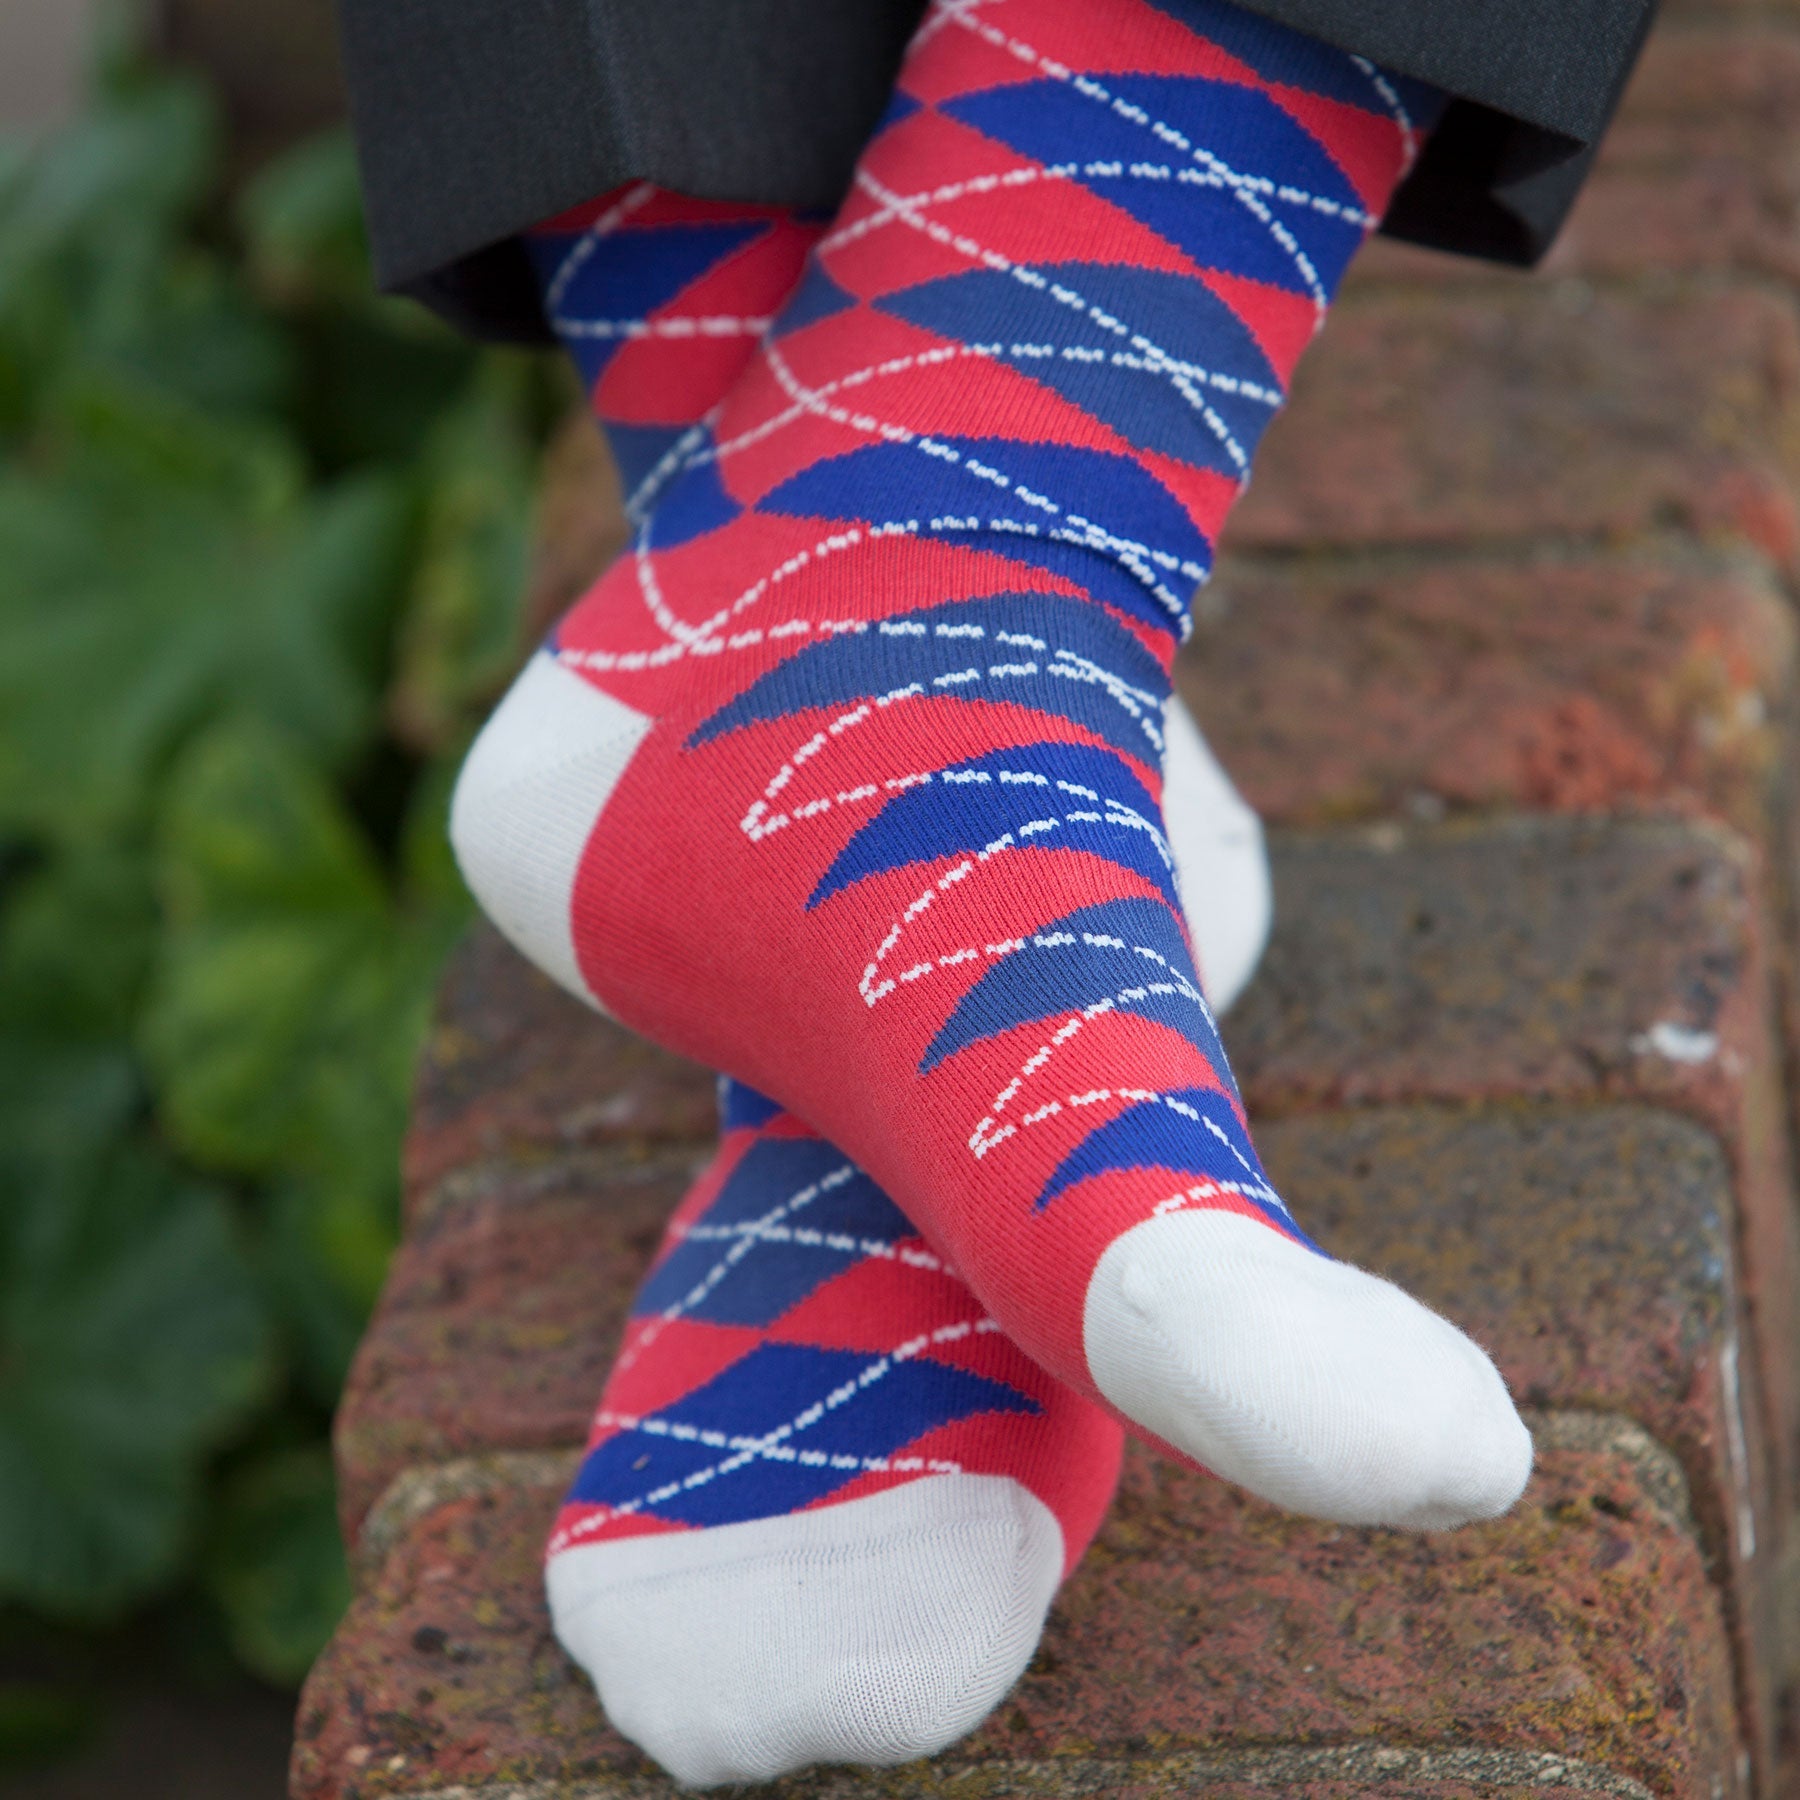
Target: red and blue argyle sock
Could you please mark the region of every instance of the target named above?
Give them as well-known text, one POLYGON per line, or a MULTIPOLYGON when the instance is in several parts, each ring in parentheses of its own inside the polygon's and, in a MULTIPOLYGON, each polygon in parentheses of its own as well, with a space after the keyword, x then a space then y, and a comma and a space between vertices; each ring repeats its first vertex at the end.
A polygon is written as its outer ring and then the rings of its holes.
POLYGON ((541 224, 523 240, 541 282, 545 315, 574 364, 619 470, 629 515, 640 520, 690 448, 703 441, 707 421, 754 355, 757 344, 801 282, 808 254, 827 226, 821 217, 776 207, 686 198, 643 182, 621 188, 541 224))
POLYGON ((1021 1481, 1055 1518, 1056 1575, 1079 1559, 1110 1496, 1123 1438, 1105 1411, 1077 1398, 1017 1351, 891 1201, 844 1156, 766 1098, 737 1083, 721 1082, 722 1145, 673 1216, 652 1268, 634 1301, 624 1344, 595 1416, 587 1457, 559 1517, 549 1554, 583 1544, 756 1520, 885 1492, 927 1474, 993 1473, 1021 1481))
MULTIPOLYGON (((1093 1536, 1116 1482, 1123 1434, 1111 1417, 1024 1358, 867 1176, 769 1101, 721 1077, 722 1146, 671 1222, 595 1416, 589 1449, 547 1547, 547 1586, 556 1630, 593 1676, 616 1723, 682 1776, 701 1782, 933 1748, 974 1724, 1016 1679, 1035 1647, 1050 1598, 1093 1536), (775 1627, 835 1645, 807 1681, 788 1657, 779 1693, 758 1681, 775 1627), (764 1566, 825 1577, 766 1596, 764 1566)), ((754 207, 690 201, 640 185, 553 220, 529 239, 550 306, 620 468, 630 513, 642 516, 797 284, 822 225, 754 207)))
POLYGON ((818 1761, 896 1762, 937 1749, 978 1723, 1025 1669, 1057 1587, 1097 1530, 1117 1478, 1123 1435, 1112 1418, 1047 1375, 1006 1338, 892 1203, 846 1157, 748 1089, 725 1083, 722 1148, 676 1213, 640 1294, 594 1423, 590 1447, 550 1539, 547 1584, 557 1634, 594 1678, 612 1722, 686 1782, 758 1779, 818 1761))
MULTIPOLYGON (((1115 1479, 1123 1433, 1111 1417, 1021 1355, 864 1174, 770 1102, 721 1077, 724 1144, 672 1224, 597 1412, 590 1449, 547 1549, 552 1620, 615 1714, 655 1755, 696 1779, 936 1744, 958 1733, 1010 1687, 1035 1647, 1045 1604, 1093 1535, 1115 1479), (708 1614, 721 1602, 720 1544, 753 1569, 772 1555, 858 1572, 775 1597, 782 1626, 818 1638, 851 1624, 884 1679, 846 1693, 836 1658, 808 1685, 787 1668, 779 1696, 734 1684, 733 1673, 759 1672, 770 1624, 751 1596, 737 1595, 730 1628, 683 1610, 681 1576, 698 1555, 707 1565, 708 1614), (836 1371, 842 1395, 835 1408, 810 1403, 836 1371), (615 1606, 615 1577, 638 1584, 629 1609, 615 1606), (697 1656, 719 1665, 706 1681, 693 1680, 697 1656)), ((541 228, 527 243, 638 516, 654 504, 655 474, 669 472, 755 350, 757 333, 797 285, 821 223, 637 188, 608 195, 541 228)), ((1164 773, 1181 823, 1176 854, 1212 907, 1191 920, 1215 996, 1230 999, 1259 952, 1268 885, 1257 824, 1179 712, 1164 773)))
MULTIPOLYGON (((525 239, 545 293, 549 317, 581 376, 593 414, 620 471, 627 513, 639 522, 688 454, 703 447, 711 416, 754 355, 760 334, 800 284, 808 252, 827 228, 823 218, 765 206, 691 199, 641 183, 614 191, 543 224, 525 239)), ((1260 827, 1178 698, 1171 701, 1164 761, 1165 813, 1177 862, 1200 877, 1184 887, 1185 908, 1209 999, 1217 1011, 1226 1011, 1254 972, 1268 934, 1270 883, 1260 827)))
POLYGON ((470 880, 497 921, 563 982, 648 1034, 772 1093, 856 1158, 1035 1359, 1157 1440, 1285 1505, 1353 1521, 1440 1526, 1503 1509, 1523 1482, 1530 1446, 1495 1371, 1473 1343, 1386 1283, 1324 1257, 1303 1236, 1257 1162, 1181 922, 1161 813, 1162 710, 1188 604, 1258 439, 1345 266, 1404 169, 1428 95, 1216 0, 997 0, 978 9, 946 0, 928 13, 848 202, 751 365, 643 511, 633 553, 572 611, 485 731, 460 785, 453 828, 470 880))

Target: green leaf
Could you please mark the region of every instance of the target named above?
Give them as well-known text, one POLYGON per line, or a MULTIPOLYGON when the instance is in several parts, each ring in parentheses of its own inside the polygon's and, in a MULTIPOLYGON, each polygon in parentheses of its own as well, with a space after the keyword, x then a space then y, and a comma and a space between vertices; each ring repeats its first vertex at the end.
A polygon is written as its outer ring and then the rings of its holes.
POLYGON ((0 1138, 10 1154, 43 1172, 91 1170, 135 1123, 144 1109, 145 1093, 141 1072, 128 1044, 113 1042, 71 1042, 40 1030, 0 1029, 0 1138))
POLYGON ((425 464, 427 494, 423 540, 398 640, 398 667, 386 710, 396 732, 408 746, 425 755, 440 755, 458 742, 501 690, 521 659, 520 602, 526 582, 531 508, 538 467, 537 451, 525 426, 525 367, 499 359, 488 364, 464 403, 444 420, 428 448, 425 464))
POLYGON ((171 774, 160 832, 160 860, 170 927, 142 1038, 159 1080, 167 1120, 181 1146, 205 1162, 243 1173, 265 1173, 323 1148, 318 1137, 322 1095, 346 1063, 363 1089, 385 1087, 386 1069, 374 1068, 394 994, 395 925, 380 869, 330 789, 289 744, 258 723, 216 727, 196 743, 171 774))
POLYGON ((246 1666, 279 1685, 297 1685, 332 1633, 349 1602, 352 1592, 335 1510, 335 1487, 329 1451, 324 1445, 304 1445, 270 1453, 236 1473, 225 1488, 207 1567, 207 1585, 225 1613, 232 1644, 246 1666))
POLYGON ((400 466, 416 474, 421 450, 441 417, 465 390, 482 354, 413 303, 364 295, 310 306, 295 318, 295 343, 304 373, 292 408, 297 427, 317 465, 330 472, 376 461, 400 466))
POLYGON ((47 477, 0 471, 0 725, 0 826, 57 840, 129 825, 143 815, 149 794, 183 737, 211 716, 241 710, 269 718, 327 766, 340 766, 375 730, 388 602, 396 587, 405 522, 404 496, 395 483, 378 477, 346 482, 303 505, 290 499, 248 506, 243 492, 210 493, 202 481, 149 479, 142 458, 133 473, 103 459, 47 477))
POLYGON ((236 209, 251 275, 266 291, 289 301, 314 299, 326 294, 363 298, 370 290, 368 252, 354 150, 347 127, 320 133, 277 157, 245 185, 236 209))
POLYGON ((64 376, 47 397, 42 420, 46 444, 61 453, 48 472, 60 487, 77 487, 114 505, 137 498, 216 508, 221 519, 261 524, 284 518, 301 498, 304 475, 292 445, 268 421, 233 415, 171 383, 160 383, 117 357, 86 357, 64 376))
POLYGON ((0 917, 0 1039, 13 1032, 82 1045, 127 1039, 148 971, 157 922, 147 854, 119 839, 77 845, 51 856, 10 888, 0 917))
POLYGON ((412 1075, 443 958, 467 915, 461 893, 418 880, 397 894, 341 802, 292 747, 262 726, 220 726, 194 745, 172 774, 160 835, 161 878, 169 924, 140 1038, 157 1086, 164 1127, 183 1151, 211 1168, 276 1181, 266 1224, 268 1278, 311 1392, 331 1398, 376 1293, 397 1233, 398 1164, 412 1075))
POLYGON ((372 287, 354 157, 347 131, 333 129, 305 142, 273 161, 246 185, 237 207, 250 289, 282 313, 304 376, 294 389, 292 415, 309 450, 321 467, 334 471, 373 461, 413 465, 441 415, 458 400, 483 355, 424 308, 405 300, 379 297, 372 287))
POLYGON ((0 912, 0 1146, 61 1178, 92 1170, 144 1113, 145 1090, 130 1039, 148 973, 157 920, 146 855, 121 842, 103 842, 52 855, 11 884, 0 912))
POLYGON ((0 1170, 0 1595, 66 1617, 103 1617, 165 1585, 180 1568, 204 1456, 267 1390, 268 1336, 253 1279, 220 1195, 181 1178, 147 1150, 116 1150, 83 1177, 48 1178, 22 1161, 0 1170))
MULTIPOLYGON (((363 1327, 397 1234, 399 1149, 411 1078, 441 959, 469 910, 442 831, 454 756, 513 665, 537 448, 549 416, 544 358, 472 349, 417 306, 372 296, 348 138, 331 132, 265 168, 230 213, 217 106, 202 84, 147 64, 127 33, 74 124, 30 148, 0 145, 0 1099, 0 1605, 92 1620, 175 1590, 268 1679, 296 1679, 345 1596, 323 1445, 254 1456, 214 1497, 220 1448, 317 1432, 363 1327), (192 1171, 199 1165, 229 1178, 230 1203, 192 1171)), ((55 1695, 0 1688, 0 1741, 46 1742, 66 1725, 55 1695)))
MULTIPOLYGON (((196 347, 228 364, 252 337, 260 345, 253 357, 265 374, 274 343, 229 298, 217 279, 195 273, 217 265, 217 258, 179 244, 179 234, 214 178, 218 159, 218 130, 210 100, 193 80, 168 76, 129 88, 119 86, 86 114, 9 164, 0 180, 0 424, 21 425, 33 415, 37 398, 77 362, 124 355, 155 363, 151 348, 171 323, 207 326, 186 332, 190 359, 196 347)), ((221 405, 232 397, 215 386, 194 398, 221 405)))
POLYGON ((119 253, 119 234, 154 233, 163 239, 196 207, 214 178, 220 150, 216 108, 202 85, 191 77, 165 74, 151 82, 110 92, 12 165, 0 193, 0 266, 15 272, 34 254, 78 248, 95 257, 119 253))

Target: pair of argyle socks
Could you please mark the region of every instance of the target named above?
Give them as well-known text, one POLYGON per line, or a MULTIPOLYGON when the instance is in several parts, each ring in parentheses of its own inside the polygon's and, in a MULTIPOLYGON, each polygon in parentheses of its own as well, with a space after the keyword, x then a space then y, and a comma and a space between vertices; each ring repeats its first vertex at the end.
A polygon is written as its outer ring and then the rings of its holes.
MULTIPOLYGON (((780 1099, 729 1085, 725 1147, 680 1211, 647 1284, 550 1551, 549 1584, 559 1634, 594 1675, 613 1721, 686 1781, 748 1780, 823 1759, 893 1762, 938 1748, 978 1720, 1020 1672, 1057 1583, 1097 1526, 1118 1463, 1119 1423, 1284 1505, 1352 1522, 1448 1526, 1510 1505, 1529 1467, 1529 1443, 1487 1358, 1456 1330, 1384 1282, 1329 1259, 1304 1237, 1258 1164, 1195 962, 1163 809, 1170 663, 1228 507, 1344 268, 1405 168, 1432 100, 1365 64, 1212 0, 939 0, 922 25, 849 199, 830 227, 631 190, 538 236, 547 310, 582 364, 624 470, 635 541, 520 679, 470 755, 452 825, 465 872, 497 924, 564 985, 650 1035, 780 1099)), ((1229 878, 1204 852, 1182 875, 1191 906, 1229 878)))

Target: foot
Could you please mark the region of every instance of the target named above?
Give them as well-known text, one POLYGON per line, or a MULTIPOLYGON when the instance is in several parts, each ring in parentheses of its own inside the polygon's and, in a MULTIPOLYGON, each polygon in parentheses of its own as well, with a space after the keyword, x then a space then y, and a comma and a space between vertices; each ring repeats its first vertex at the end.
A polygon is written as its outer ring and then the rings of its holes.
POLYGON ((1095 1532, 1115 1485, 1124 1434, 1104 1411, 1053 1380, 1018 1351, 888 1200, 837 1151, 748 1089, 722 1084, 726 1129, 718 1156, 677 1211, 634 1308, 583 1462, 548 1547, 547 1590, 557 1636, 592 1678, 611 1722, 686 1784, 767 1780, 818 1761, 890 1764, 933 1753, 973 1728, 1014 1684, 1034 1651, 1052 1596, 1095 1532))
MULTIPOLYGON (((746 1016, 744 993, 724 984, 688 1014, 694 1032, 675 1047, 753 1075, 763 1087, 810 1094, 812 1115, 913 1212, 1032 1356, 1177 1450, 1281 1504, 1355 1522, 1452 1523, 1505 1509, 1529 1469, 1529 1442, 1490 1363, 1452 1327, 1376 1278, 1324 1260, 1297 1229, 1257 1164, 1182 935, 1162 927, 1175 892, 1165 870, 1160 898, 1094 894, 1082 879, 1086 856, 1016 850, 1034 881, 1000 896, 1037 902, 1024 923, 997 927, 966 877, 945 888, 916 878, 905 863, 838 888, 834 916, 853 921, 842 937, 803 938, 782 964, 828 975, 857 1002, 829 1005, 830 979, 755 991, 763 1029, 727 1038, 718 1022, 746 1016), (1321 1330, 1297 1336, 1281 1278, 1245 1283, 1243 1262, 1167 1229, 1171 1214, 1195 1208, 1245 1221, 1293 1271, 1329 1269, 1336 1302, 1321 1330), (901 983, 870 956, 922 891, 944 898, 902 970, 955 976, 964 945, 1023 940, 964 981, 946 1019, 928 1007, 929 979, 901 983), (865 1100, 923 1083, 942 1099, 891 1113, 865 1100), (815 1023, 837 1044, 859 1043, 865 1061, 816 1060, 815 1023), (1145 1245, 1172 1245, 1166 1282, 1147 1284, 1145 1245), (883 1008, 906 1026, 897 1041, 868 1029, 883 1008), (1222 1429, 1220 1409, 1248 1420, 1251 1442, 1222 1429), (1013 1207, 1025 1230, 1002 1242, 995 1228, 1013 1207), (1417 1383, 1427 1375, 1438 1404, 1422 1410, 1417 1383), (1216 1361, 1223 1388, 1193 1381, 1216 1361), (1404 1483, 1365 1486, 1371 1467, 1404 1483), (1215 1322, 1228 1316, 1237 1336, 1224 1346, 1215 1322), (1361 1380, 1342 1379, 1352 1344, 1361 1380), (1122 1061, 1133 1093, 1115 1095, 1122 1061), (1157 981, 1135 977, 1150 953, 1157 981)), ((642 1027, 659 997, 636 979, 669 953, 659 917, 629 908, 630 883, 580 876, 654 729, 548 656, 515 691, 476 756, 459 811, 466 866, 490 909, 550 965, 642 1027), (591 980, 605 912, 639 949, 616 961, 624 981, 591 980), (602 820, 594 839, 564 834, 568 870, 544 880, 544 859, 568 816, 602 820), (577 885, 571 912, 533 919, 531 898, 577 885), (492 782, 496 767, 527 770, 515 783, 492 782)), ((690 896, 726 952, 667 985, 734 981, 766 955, 736 896, 757 891, 751 860, 721 832, 691 863, 729 867, 727 879, 690 896)), ((936 871, 1000 872, 978 847, 1033 819, 1017 804, 1064 774, 1036 768, 1042 750, 1016 759, 1033 779, 998 797, 1017 817, 976 814, 973 852, 935 860, 936 871)), ((1128 833, 1129 874, 1153 880, 1161 857, 1115 796, 1088 831, 1128 833)), ((875 815, 905 843, 934 792, 932 784, 907 788, 875 815)), ((867 824, 851 826, 824 872, 867 846, 867 824)), ((960 826, 938 811, 922 814, 921 833, 960 826)), ((659 799, 625 835, 666 810, 659 799)), ((975 757, 951 772, 982 772, 975 757)))

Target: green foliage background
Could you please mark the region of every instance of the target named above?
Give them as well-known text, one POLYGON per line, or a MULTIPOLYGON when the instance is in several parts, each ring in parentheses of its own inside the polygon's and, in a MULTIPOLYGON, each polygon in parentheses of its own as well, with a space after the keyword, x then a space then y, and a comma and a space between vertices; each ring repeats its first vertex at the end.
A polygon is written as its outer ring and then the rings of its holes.
MULTIPOLYGON (((469 914, 442 832, 449 775, 473 725, 515 662, 529 503, 544 432, 565 397, 546 359, 470 349, 411 307, 370 296, 349 147, 338 134, 302 146, 228 196, 216 108, 197 83, 118 52, 102 58, 90 108, 74 125, 30 149, 0 146, 0 1642, 53 1626, 67 1637, 176 1616, 269 1682, 297 1682, 348 1596, 332 1509, 328 1418, 395 1238, 398 1137, 437 967, 469 914)), ((0 1753, 57 1734, 71 1707, 54 1683, 0 1682, 0 1753)))

